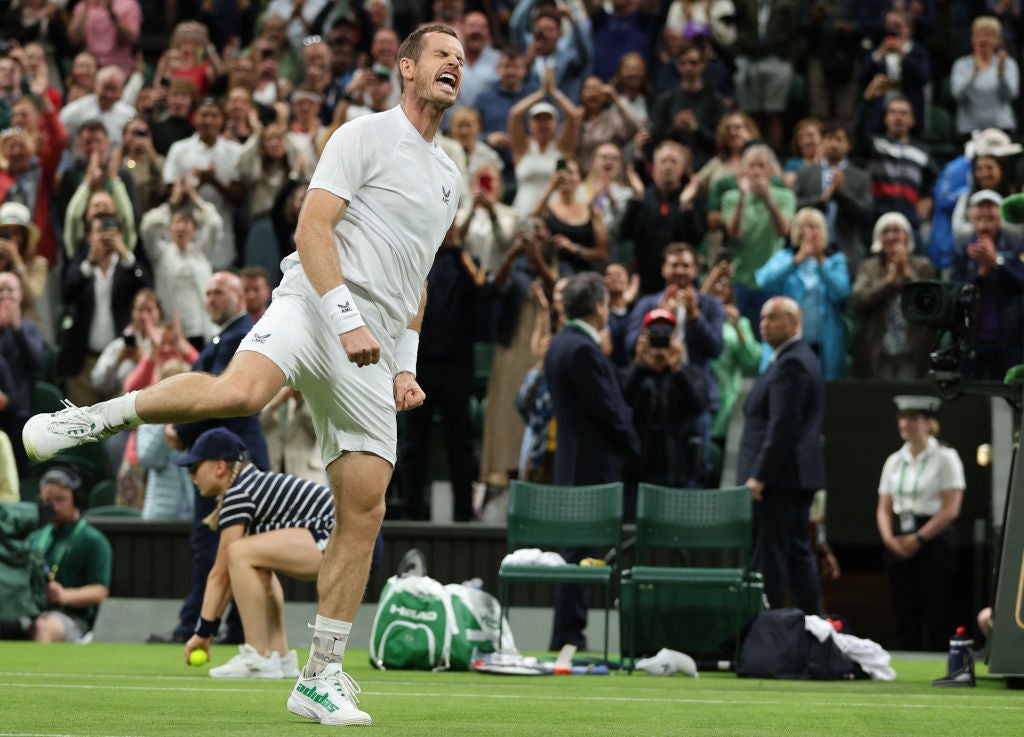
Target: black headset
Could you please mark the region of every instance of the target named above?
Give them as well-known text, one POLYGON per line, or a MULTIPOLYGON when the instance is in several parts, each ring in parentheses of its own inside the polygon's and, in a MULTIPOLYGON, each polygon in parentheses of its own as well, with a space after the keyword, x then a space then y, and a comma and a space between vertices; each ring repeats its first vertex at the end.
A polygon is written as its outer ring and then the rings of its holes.
POLYGON ((60 465, 56 465, 49 468, 43 475, 43 480, 51 471, 58 471, 66 477, 69 484, 60 483, 67 486, 72 493, 75 507, 80 511, 85 509, 87 501, 84 492, 82 479, 79 473, 73 468, 69 466, 60 465))

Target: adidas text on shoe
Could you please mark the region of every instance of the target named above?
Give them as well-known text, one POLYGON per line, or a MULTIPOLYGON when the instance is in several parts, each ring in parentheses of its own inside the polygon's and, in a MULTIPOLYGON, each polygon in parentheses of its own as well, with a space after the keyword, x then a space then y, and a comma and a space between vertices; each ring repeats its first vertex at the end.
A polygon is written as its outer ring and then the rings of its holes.
POLYGON ((64 450, 87 443, 102 440, 128 427, 128 424, 117 428, 106 427, 99 412, 94 411, 91 407, 79 407, 63 399, 64 409, 54 413, 33 415, 26 423, 23 429, 23 443, 28 455, 36 461, 45 461, 64 450))
POLYGON ((358 700, 357 695, 361 690, 352 677, 342 671, 340 664, 332 663, 316 676, 308 679, 300 676, 287 702, 287 707, 291 712, 326 725, 353 726, 370 726, 372 722, 371 716, 357 707, 358 700))
POLYGON ((275 679, 282 677, 280 658, 276 652, 272 652, 269 656, 263 657, 250 645, 244 644, 239 646, 239 653, 223 665, 210 669, 209 676, 216 678, 252 678, 275 679))

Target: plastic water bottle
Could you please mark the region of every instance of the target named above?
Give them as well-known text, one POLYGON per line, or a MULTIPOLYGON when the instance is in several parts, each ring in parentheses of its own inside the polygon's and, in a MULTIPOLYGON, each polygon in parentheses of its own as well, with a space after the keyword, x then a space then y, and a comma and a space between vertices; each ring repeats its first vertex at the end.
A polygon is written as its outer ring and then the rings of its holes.
POLYGON ((963 626, 959 626, 949 641, 948 672, 951 675, 961 672, 965 667, 972 664, 973 658, 972 648, 973 646, 973 640, 967 633, 967 629, 963 626))

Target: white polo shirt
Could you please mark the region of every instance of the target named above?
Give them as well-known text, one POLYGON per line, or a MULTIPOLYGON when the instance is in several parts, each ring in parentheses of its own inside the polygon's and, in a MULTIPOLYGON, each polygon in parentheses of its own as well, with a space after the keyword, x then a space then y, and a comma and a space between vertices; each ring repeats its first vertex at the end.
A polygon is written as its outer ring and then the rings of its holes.
MULTIPOLYGON (((345 215, 333 231, 345 282, 356 289, 363 291, 379 308, 383 328, 395 339, 401 336, 418 309, 421 291, 436 252, 454 218, 460 195, 460 172, 436 140, 427 143, 398 106, 386 112, 360 117, 345 124, 329 138, 308 188, 325 190, 349 202, 345 215)), ((297 252, 281 261, 286 281, 302 273, 297 252)))
POLYGON ((965 477, 962 463, 955 449, 940 444, 936 439, 930 438, 926 447, 915 459, 906 444, 888 458, 883 468, 879 485, 879 495, 890 495, 893 499, 894 514, 908 513, 920 516, 932 516, 941 509, 941 492, 950 489, 965 489, 965 477))
MULTIPOLYGON (((171 144, 163 169, 163 180, 166 185, 171 186, 181 174, 188 175, 191 170, 213 167, 217 178, 222 184, 228 185, 240 178, 238 167, 242 151, 242 146, 219 135, 213 146, 206 145, 196 134, 171 144)), ((210 261, 215 271, 227 268, 234 264, 236 253, 233 222, 234 208, 215 186, 205 184, 198 188, 198 194, 220 212, 225 225, 221 230, 219 239, 210 255, 210 261)))

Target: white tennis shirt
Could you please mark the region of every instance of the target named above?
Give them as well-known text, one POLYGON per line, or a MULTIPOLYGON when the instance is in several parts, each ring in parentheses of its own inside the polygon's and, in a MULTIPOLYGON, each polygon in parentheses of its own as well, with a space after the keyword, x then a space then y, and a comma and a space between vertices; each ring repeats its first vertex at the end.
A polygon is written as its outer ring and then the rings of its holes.
MULTIPOLYGON (((422 288, 435 254, 455 216, 460 194, 461 173, 435 140, 428 143, 413 126, 399 105, 388 111, 357 118, 343 125, 329 139, 308 188, 323 189, 350 202, 348 208, 333 232, 345 282, 365 292, 380 309, 386 331, 398 339, 417 312, 422 288)), ((293 252, 281 264, 285 272, 300 266, 298 254, 293 252)))

